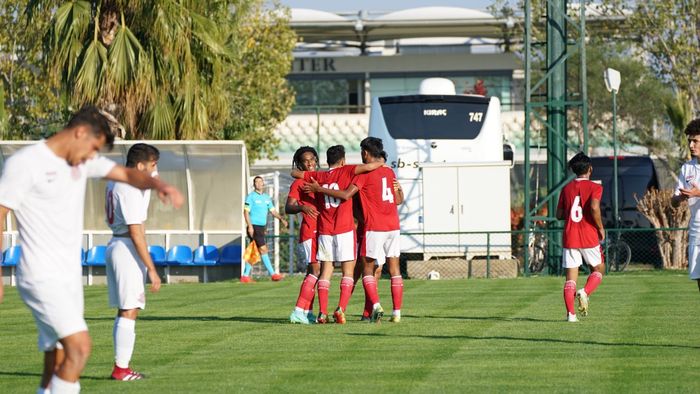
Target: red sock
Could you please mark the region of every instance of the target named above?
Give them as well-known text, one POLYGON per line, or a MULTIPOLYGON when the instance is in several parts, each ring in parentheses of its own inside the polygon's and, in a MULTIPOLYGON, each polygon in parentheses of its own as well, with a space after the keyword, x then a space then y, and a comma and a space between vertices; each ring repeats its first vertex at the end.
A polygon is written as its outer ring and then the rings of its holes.
POLYGON ((296 306, 304 310, 310 310, 313 304, 313 300, 315 292, 315 288, 318 278, 311 274, 307 274, 303 282, 302 282, 298 298, 296 304, 296 306))
POLYGON ((342 277, 340 284, 340 297, 338 306, 344 311, 346 311, 348 303, 352 293, 353 283, 353 279, 350 277, 342 277))
POLYGON ((591 295, 597 288, 600 283, 601 283, 603 275, 599 272, 592 272, 589 276, 587 280, 587 282, 584 288, 584 292, 585 291, 587 295, 591 295))
POLYGON ((574 302, 576 290, 576 282, 572 280, 565 281, 564 289, 564 293, 563 291, 565 304, 568 313, 575 314, 574 306, 574 302))
POLYGON ((363 279, 363 286, 366 294, 369 298, 372 305, 379 303, 379 299, 376 279, 372 276, 364 276, 363 279))
POLYGON ((362 316, 365 317, 370 317, 372 313, 373 307, 373 305, 369 297, 365 293, 365 303, 363 312, 362 316))
POLYGON ((401 276, 395 276, 391 278, 391 290, 393 305, 393 310, 397 311, 401 310, 403 294, 403 281, 401 276))
POLYGON ((320 312, 327 315, 328 314, 327 310, 329 293, 330 281, 326 280, 318 280, 318 296, 319 300, 320 312))

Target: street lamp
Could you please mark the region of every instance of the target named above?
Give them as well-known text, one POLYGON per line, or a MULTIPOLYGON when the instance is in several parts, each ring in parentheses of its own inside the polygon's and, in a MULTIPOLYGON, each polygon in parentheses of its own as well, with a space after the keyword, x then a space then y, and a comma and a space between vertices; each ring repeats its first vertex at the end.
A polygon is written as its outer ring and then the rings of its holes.
POLYGON ((618 160, 616 118, 616 96, 619 90, 621 79, 619 71, 608 67, 604 72, 604 78, 607 90, 612 93, 613 119, 613 146, 614 150, 613 163, 613 205, 614 227, 618 229, 618 160))

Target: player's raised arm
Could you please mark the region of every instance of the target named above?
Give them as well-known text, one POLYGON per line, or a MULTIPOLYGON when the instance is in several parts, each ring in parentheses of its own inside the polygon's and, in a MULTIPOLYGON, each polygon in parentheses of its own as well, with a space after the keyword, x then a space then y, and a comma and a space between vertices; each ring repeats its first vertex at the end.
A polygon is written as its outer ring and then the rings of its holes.
POLYGON ((395 197, 395 204, 397 205, 401 205, 404 201, 404 197, 403 190, 400 184, 397 179, 393 179, 393 185, 395 197))
POLYGON ((316 192, 325 194, 331 197, 337 198, 343 201, 345 201, 353 197, 359 190, 355 185, 351 184, 347 189, 341 190, 331 189, 322 187, 316 180, 312 178, 311 181, 304 186, 304 191, 309 192, 316 192))
POLYGON ((288 214, 295 214, 302 213, 306 214, 315 219, 318 215, 318 211, 312 206, 303 205, 299 204, 298 199, 288 196, 285 205, 285 212, 288 214))
POLYGON ((178 189, 168 183, 132 168, 124 167, 116 164, 109 173, 104 177, 114 181, 127 183, 142 190, 148 189, 152 189, 156 190, 160 199, 164 203, 168 203, 172 204, 174 208, 178 208, 184 203, 184 198, 178 189))
POLYGON ((372 162, 355 166, 355 175, 358 175, 363 173, 370 172, 384 165, 384 162, 378 161, 374 162, 372 162))
POLYGON ((305 171, 302 171, 297 169, 293 169, 290 174, 293 178, 300 179, 304 179, 304 175, 305 171))

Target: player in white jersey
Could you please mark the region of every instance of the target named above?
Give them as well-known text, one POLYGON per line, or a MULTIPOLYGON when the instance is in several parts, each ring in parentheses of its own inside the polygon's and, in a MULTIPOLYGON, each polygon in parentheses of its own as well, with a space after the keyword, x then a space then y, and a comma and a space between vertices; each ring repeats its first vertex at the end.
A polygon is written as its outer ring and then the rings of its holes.
MULTIPOLYGON (((44 353, 44 370, 38 392, 65 393, 78 393, 80 389, 79 378, 91 351, 91 341, 83 315, 83 292, 81 258, 84 200, 87 178, 100 177, 130 184, 143 189, 156 189, 161 199, 179 207, 184 199, 177 189, 140 171, 123 167, 97 154, 104 145, 111 147, 114 139, 109 122, 103 113, 93 106, 88 106, 75 113, 63 129, 48 139, 19 150, 6 161, 0 181, 0 226, 4 226, 8 214, 11 209, 17 220, 22 255, 17 274, 17 284, 20 295, 33 314, 39 333, 38 346, 44 353)), ((0 302, 3 296, 2 285, 0 281, 0 302)))
MULTIPOLYGON (((151 282, 151 291, 155 292, 159 290, 161 282, 147 248, 144 223, 146 219, 150 198, 150 190, 142 190, 125 183, 109 181, 107 185, 105 210, 107 223, 113 234, 108 246, 106 256, 106 268, 110 307, 118 308, 113 329, 113 341, 115 353, 115 364, 111 375, 112 379, 124 381, 139 380, 144 376, 132 370, 129 366, 135 343, 135 322, 141 309, 145 309, 145 284, 147 275, 151 282)), ((127 153, 126 167, 131 168, 152 176, 157 176, 158 149, 151 145, 139 143, 132 146, 127 153)))
POLYGON ((689 278, 696 281, 700 291, 700 117, 690 122, 686 127, 684 131, 687 137, 689 149, 692 159, 682 165, 676 188, 672 200, 672 205, 677 208, 681 201, 687 200, 691 213, 691 217, 688 226, 688 266, 689 278))

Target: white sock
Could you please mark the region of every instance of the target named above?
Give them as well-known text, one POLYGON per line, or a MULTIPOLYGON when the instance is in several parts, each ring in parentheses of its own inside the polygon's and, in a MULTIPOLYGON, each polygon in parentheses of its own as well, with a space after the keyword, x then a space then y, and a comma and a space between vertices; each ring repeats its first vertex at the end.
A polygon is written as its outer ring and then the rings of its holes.
POLYGON ((298 307, 295 307, 295 312, 299 313, 303 313, 305 312, 302 308, 298 307))
POLYGON ((393 316, 397 316, 400 317, 401 315, 401 311, 399 310, 393 310, 392 314, 393 316))
POLYGON ((373 305, 373 309, 375 309, 379 307, 380 307, 380 303, 376 303, 374 304, 373 305))
POLYGON ((80 385, 77 381, 73 383, 63 380, 56 375, 53 375, 50 384, 50 392, 53 394, 78 394, 80 391, 80 385))
POLYGON ((45 388, 40 386, 37 390, 36 393, 39 394, 51 394, 50 388, 45 388))
POLYGON ((128 368, 133 353, 135 342, 135 320, 133 320, 121 317, 117 317, 115 320, 113 332, 113 337, 115 353, 115 362, 118 367, 123 368, 128 368))

